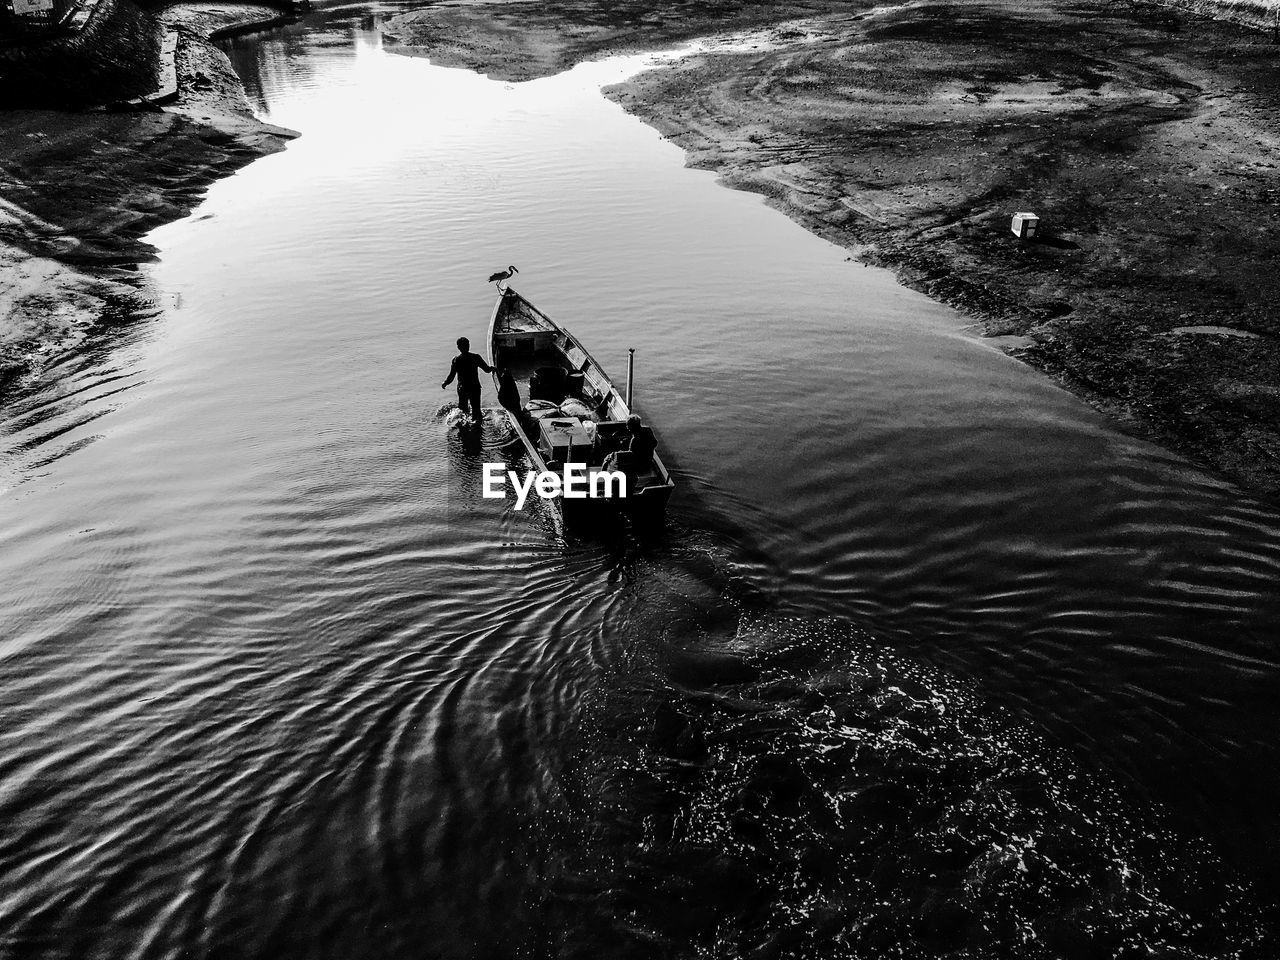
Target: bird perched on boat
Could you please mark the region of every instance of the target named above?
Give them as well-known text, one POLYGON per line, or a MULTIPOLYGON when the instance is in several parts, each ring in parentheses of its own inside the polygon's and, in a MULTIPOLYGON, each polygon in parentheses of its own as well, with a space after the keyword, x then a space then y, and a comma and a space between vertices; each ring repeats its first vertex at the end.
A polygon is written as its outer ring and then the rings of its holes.
POLYGON ((488 282, 497 283, 500 290, 503 284, 507 281, 515 274, 519 272, 517 268, 513 265, 509 265, 507 270, 493 273, 489 278, 488 282))

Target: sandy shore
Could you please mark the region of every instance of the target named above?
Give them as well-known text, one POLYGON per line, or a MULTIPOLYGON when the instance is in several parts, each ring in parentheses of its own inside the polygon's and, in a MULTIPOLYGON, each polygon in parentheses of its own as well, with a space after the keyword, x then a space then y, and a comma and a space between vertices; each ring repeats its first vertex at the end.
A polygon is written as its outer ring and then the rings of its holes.
POLYGON ((757 6, 728 0, 689 8, 670 2, 599 4, 569 0, 534 0, 522 3, 437 6, 399 17, 389 29, 403 43, 423 48, 438 62, 469 66, 516 81, 557 71, 583 59, 713 34, 746 37, 645 73, 607 93, 687 149, 690 164, 716 170, 729 185, 762 193, 788 215, 867 260, 894 268, 905 282, 974 316, 979 330, 1139 432, 1193 457, 1263 495, 1280 496, 1280 208, 1277 51, 1267 35, 1173 11, 1094 2, 983 0, 880 6, 819 2, 757 6), (1020 243, 1009 231, 1010 215, 1028 209, 1044 218, 1041 243, 1020 243))
POLYGON ((260 7, 178 6, 160 14, 162 25, 181 33, 177 56, 179 100, 162 111, 126 113, 37 110, 3 111, 0 132, 0 385, 37 371, 46 359, 74 346, 96 325, 118 312, 131 309, 137 298, 136 265, 153 255, 141 237, 156 226, 181 217, 196 204, 207 186, 256 158, 282 148, 292 132, 257 122, 226 57, 204 38, 216 28, 277 13, 260 7))

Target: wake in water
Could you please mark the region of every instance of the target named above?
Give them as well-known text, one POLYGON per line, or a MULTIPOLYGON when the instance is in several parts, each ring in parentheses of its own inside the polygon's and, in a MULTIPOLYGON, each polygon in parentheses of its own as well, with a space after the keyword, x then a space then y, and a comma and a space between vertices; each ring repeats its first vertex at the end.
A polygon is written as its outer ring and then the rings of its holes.
POLYGON ((873 647, 864 635, 835 622, 759 616, 731 629, 664 634, 653 658, 644 657, 597 689, 584 709, 569 791, 576 811, 565 830, 593 824, 552 882, 552 908, 567 915, 547 928, 565 931, 549 951, 556 956, 750 958, 1013 957, 1275 957, 1274 924, 1205 849, 1155 828, 1153 812, 1134 809, 1011 719, 991 714, 963 684, 873 647), (597 920, 581 923, 584 899, 597 920))

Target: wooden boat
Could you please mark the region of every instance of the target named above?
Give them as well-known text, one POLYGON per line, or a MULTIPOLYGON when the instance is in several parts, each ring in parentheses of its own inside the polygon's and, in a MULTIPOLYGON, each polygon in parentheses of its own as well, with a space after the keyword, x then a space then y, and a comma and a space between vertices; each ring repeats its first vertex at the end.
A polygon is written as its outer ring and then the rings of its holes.
MULTIPOLYGON (((495 368, 494 381, 509 422, 525 448, 534 470, 561 473, 565 464, 582 464, 589 476, 615 465, 609 454, 626 450, 630 439, 626 421, 632 413, 628 401, 578 339, 511 288, 500 285, 488 332, 488 361, 495 368), (504 396, 497 370, 510 373, 520 397, 504 396)), ((655 449, 647 463, 622 456, 627 476, 625 497, 555 498, 566 523, 622 513, 635 525, 660 523, 675 484, 655 449)))

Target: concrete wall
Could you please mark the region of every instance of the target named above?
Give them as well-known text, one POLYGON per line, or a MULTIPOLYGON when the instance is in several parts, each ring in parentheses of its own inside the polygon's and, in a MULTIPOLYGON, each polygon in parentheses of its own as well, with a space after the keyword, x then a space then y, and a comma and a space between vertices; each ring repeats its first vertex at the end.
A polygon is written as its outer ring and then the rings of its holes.
POLYGON ((158 28, 152 17, 129 0, 98 0, 81 30, 72 35, 0 48, 0 107, 70 107, 87 106, 133 97, 150 91, 154 87, 159 38, 158 28))

